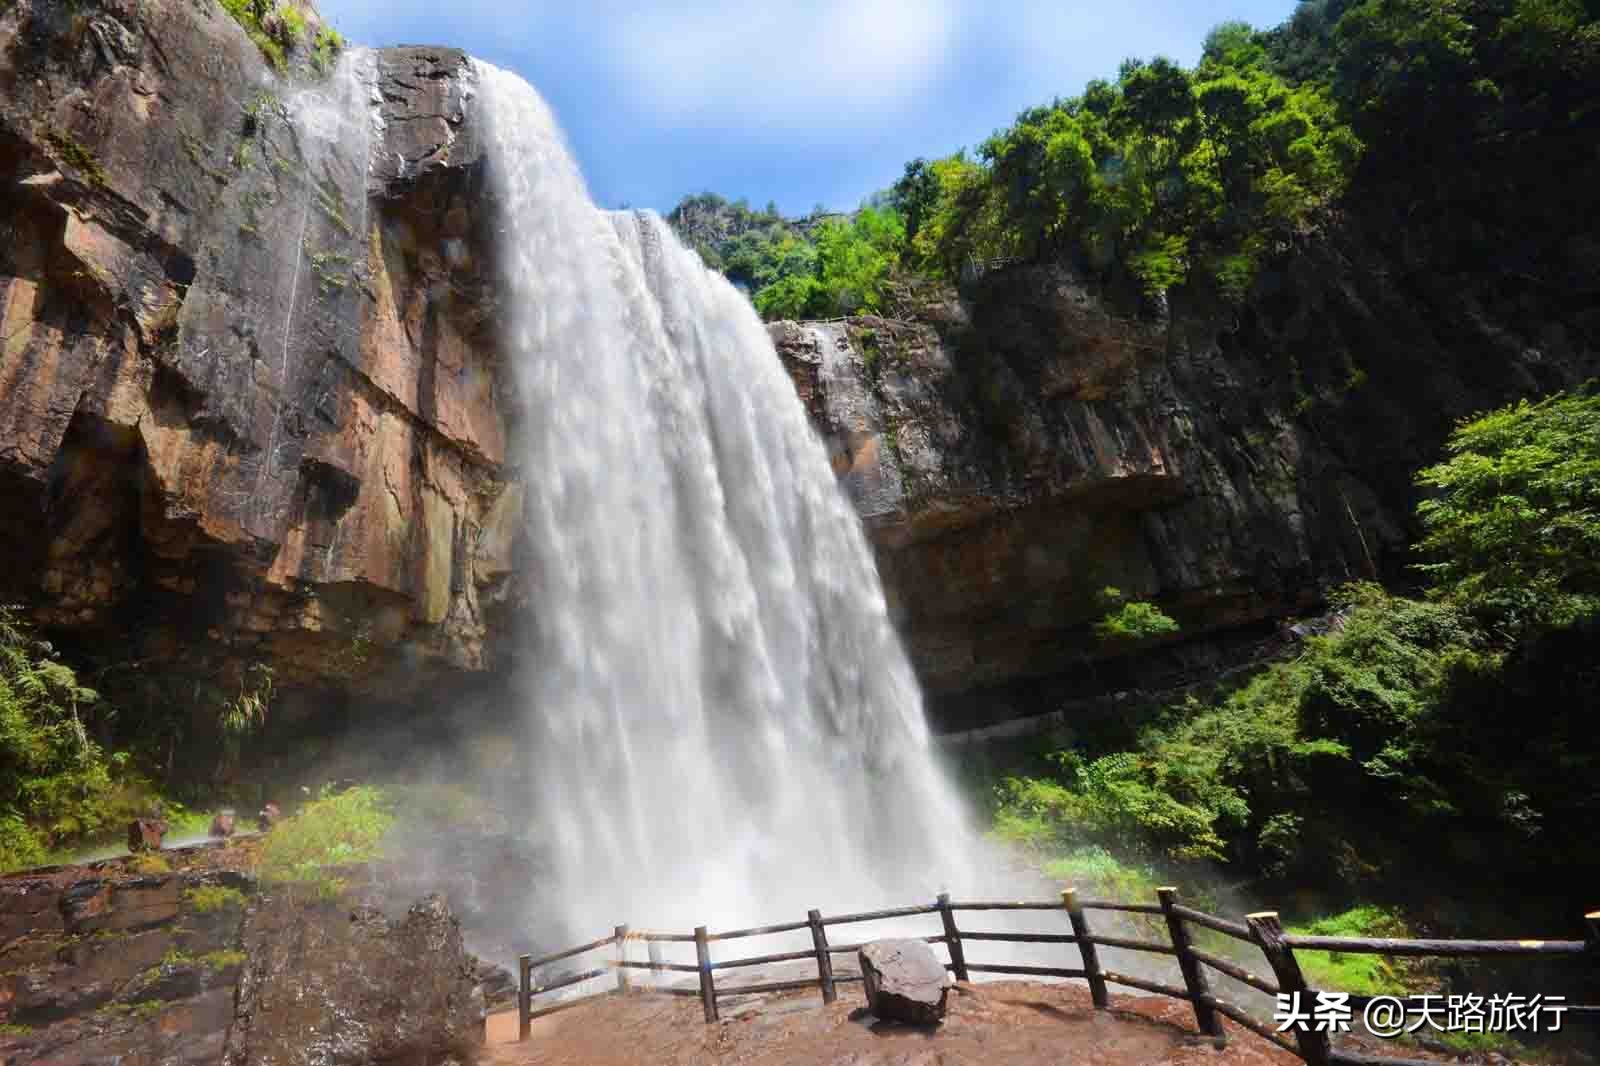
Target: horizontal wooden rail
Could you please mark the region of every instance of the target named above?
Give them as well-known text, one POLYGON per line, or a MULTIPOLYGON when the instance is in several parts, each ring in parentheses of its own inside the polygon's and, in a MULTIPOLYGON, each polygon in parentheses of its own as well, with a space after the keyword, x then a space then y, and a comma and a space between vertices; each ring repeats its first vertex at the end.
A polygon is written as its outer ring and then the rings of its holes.
POLYGON ((1298 1050, 1293 1041, 1287 1039, 1269 1025, 1258 1020, 1241 1008, 1227 1000, 1208 994, 1202 997, 1202 1002, 1227 1018, 1248 1029, 1282 1049, 1298 1056, 1298 1050))
POLYGON ((1074 934, 1043 934, 975 932, 961 931, 959 935, 962 940, 969 940, 1026 943, 1054 943, 1067 944, 1076 943, 1078 939, 1074 934))
MULTIPOLYGON (((869 912, 865 912, 822 918, 822 925, 830 925, 854 923, 898 917, 937 913, 939 909, 938 904, 926 904, 869 912)), ((805 923, 801 923, 801 927, 805 927, 805 923)))
MULTIPOLYGON (((698 973, 700 969, 697 965, 649 961, 627 960, 616 960, 609 963, 610 967, 617 968, 669 972, 698 973)), ((810 956, 809 952, 803 954, 810 956)))
POLYGON ((604 976, 609 972, 609 967, 600 967, 569 976, 552 982, 531 988, 529 995, 538 995, 568 987, 582 982, 604 976))
POLYGON ((1243 941, 1253 943, 1248 927, 1244 924, 1230 921, 1181 905, 1175 904, 1172 911, 1183 919, 1243 941))
POLYGON ((1158 954, 1177 955, 1176 949, 1169 945, 1164 945, 1153 942, 1129 938, 1106 936, 1096 934, 1089 938, 1091 942, 1097 945, 1158 954))
MULTIPOLYGON (((852 943, 831 946, 827 949, 829 954, 845 954, 857 952, 866 944, 862 943, 852 943)), ((947 938, 943 934, 919 937, 903 938, 904 939, 920 939, 929 944, 933 944, 945 942, 947 938)))
POLYGON ((995 910, 1051 910, 1058 911, 1062 909, 1061 904, 1056 901, 1043 902, 1037 901, 1008 901, 992 902, 970 901, 954 901, 950 903, 950 910, 986 911, 995 910))
POLYGON ((531 959, 528 964, 531 970, 606 946, 615 945, 615 933, 573 948, 568 949, 535 959, 531 959))
POLYGON ((1266 994, 1275 996, 1281 991, 1274 982, 1254 974, 1234 963, 1198 949, 1191 949, 1191 953, 1197 960, 1226 975, 1266 994))
POLYGON ((535 1019, 560 1012, 589 1002, 595 999, 605 997, 614 993, 609 989, 589 995, 560 1001, 551 1005, 530 1011, 527 1017, 529 1022, 535 1019))
POLYGON ((728 986, 716 988, 716 994, 718 998, 730 997, 745 994, 790 990, 817 986, 819 982, 817 978, 807 978, 763 983, 740 986, 728 986))
POLYGON ((1060 977, 1065 978, 1084 978, 1088 972, 1081 968, 1073 968, 996 964, 992 965, 974 964, 969 963, 966 968, 970 972, 1060 977))
POLYGON ((1289 935, 1283 939, 1289 947, 1299 950, 1316 950, 1414 957, 1456 957, 1552 954, 1584 954, 1588 949, 1585 941, 1499 940, 1492 941, 1361 938, 1289 935))
MULTIPOLYGON (((807 921, 780 923, 772 925, 739 929, 715 933, 708 933, 706 939, 711 942, 744 938, 763 935, 770 935, 806 929, 810 926, 807 921)), ((693 942, 695 937, 689 936, 689 941, 693 942)))
POLYGON ((1079 900, 1079 908, 1086 910, 1102 910, 1129 913, 1161 915, 1165 914, 1158 904, 1123 903, 1114 901, 1094 900, 1079 900))
MULTIPOLYGON (((712 962, 712 969, 727 969, 803 959, 814 959, 816 955, 814 948, 731 960, 712 962)), ((695 966, 690 970, 698 970, 695 966)))
POLYGON ((1118 973, 1111 970, 1102 970, 1105 981, 1160 994, 1184 1001, 1192 1001, 1193 997, 1184 989, 1163 983, 1118 973))
POLYGON ((635 931, 629 933, 628 939, 649 942, 672 942, 695 943, 695 937, 691 934, 679 934, 650 931, 635 931))

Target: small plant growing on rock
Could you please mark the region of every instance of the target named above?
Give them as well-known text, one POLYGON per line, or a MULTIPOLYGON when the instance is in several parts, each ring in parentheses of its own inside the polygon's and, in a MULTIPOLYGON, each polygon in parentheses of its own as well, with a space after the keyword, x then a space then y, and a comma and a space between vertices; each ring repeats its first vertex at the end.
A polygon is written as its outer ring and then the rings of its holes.
POLYGON ((167 859, 159 854, 151 853, 141 853, 133 857, 127 864, 127 869, 131 872, 141 876, 153 876, 171 872, 171 866, 167 859))
POLYGON ((202 885, 189 889, 185 894, 185 900, 194 911, 201 913, 211 913, 230 907, 242 907, 245 902, 245 895, 238 889, 230 886, 210 885, 202 885))
POLYGON ((1095 625, 1095 633, 1102 641, 1114 642, 1146 640, 1175 633, 1180 629, 1178 623, 1152 603, 1140 601, 1129 601, 1120 590, 1108 586, 1099 593, 1098 599, 1107 612, 1095 625))
POLYGON ((326 785, 316 799, 276 826, 267 838, 260 857, 259 874, 265 882, 309 886, 322 898, 334 898, 345 886, 336 868, 374 861, 381 855, 381 843, 394 822, 386 795, 374 786, 358 786, 338 792, 326 785))
POLYGON ((198 961, 204 966, 213 970, 224 970, 241 965, 246 961, 246 955, 243 951, 223 949, 205 954, 199 957, 198 961))
POLYGON ((311 55, 311 62, 319 74, 327 74, 332 68, 344 46, 344 41, 341 34, 331 28, 324 26, 318 30, 311 55))

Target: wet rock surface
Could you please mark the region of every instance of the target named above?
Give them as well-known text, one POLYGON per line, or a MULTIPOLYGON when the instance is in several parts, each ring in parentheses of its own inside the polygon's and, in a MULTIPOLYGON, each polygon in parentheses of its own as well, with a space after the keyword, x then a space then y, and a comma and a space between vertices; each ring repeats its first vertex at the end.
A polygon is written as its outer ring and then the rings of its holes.
POLYGON ((868 1008, 879 1019, 917 1025, 935 1025, 944 1019, 950 982, 945 968, 926 941, 912 939, 885 939, 862 945, 858 956, 868 1008))
POLYGON ((22 554, 0 579, 7 602, 29 603, 33 620, 63 634, 85 633, 135 659, 234 683, 252 662, 270 663, 291 716, 295 692, 326 688, 387 692, 385 662, 405 670, 408 686, 429 673, 484 669, 494 604, 515 600, 510 563, 518 504, 502 466, 510 416, 503 410, 488 290, 482 167, 468 108, 471 71, 460 51, 406 48, 351 56, 333 74, 278 76, 222 8, 179 0, 92 0, 69 11, 53 0, 18 0, 0 9, 0 481, 0 533, 22 554))
POLYGON ((1330 585, 1402 572, 1409 563, 1414 470, 1435 460, 1454 420, 1521 396, 1562 388, 1600 372, 1600 352, 1584 329, 1551 327, 1572 309, 1511 306, 1471 313, 1467 292, 1427 283, 1403 290, 1385 281, 1386 236, 1336 227, 1265 267, 1256 301, 1226 313, 1201 307, 1161 316, 1124 307, 1062 267, 1017 265, 963 288, 908 301, 905 319, 859 317, 840 323, 778 322, 768 329, 874 540, 883 582, 940 726, 956 730, 1059 708, 1072 700, 1186 683, 1251 660, 1281 618, 1317 609, 1330 585), (1166 641, 1117 648, 1094 638, 1100 588, 1158 602, 1183 628, 1166 641))
POLYGON ((218 1062, 225 1032, 233 1016, 234 991, 243 957, 237 949, 242 915, 255 886, 252 879, 231 869, 240 856, 205 847, 152 853, 136 858, 31 871, 0 878, 0 1024, 0 1058, 13 1066, 118 1061, 130 1066, 218 1062))
POLYGON ((375 890, 383 877, 367 867, 346 871, 355 887, 341 901, 325 902, 304 891, 277 890, 264 897, 250 874, 259 837, 80 865, 46 868, 0 877, 0 1061, 12 1066, 51 1066, 119 1062, 126 1066, 202 1066, 280 1063, 471 1063, 482 1041, 484 1003, 515 1004, 514 977, 465 953, 458 923, 440 897, 427 896, 392 920, 363 900, 396 895, 375 890))
POLYGON ((263 901, 246 920, 242 943, 249 958, 240 981, 236 1013, 223 1059, 226 1066, 287 1066, 309 1062, 334 1066, 380 1062, 406 1066, 428 1066, 447 1061, 475 1063, 483 1038, 483 997, 476 960, 463 949, 459 926, 440 897, 430 896, 415 904, 402 921, 390 922, 378 910, 337 904, 311 905, 283 896, 263 901))

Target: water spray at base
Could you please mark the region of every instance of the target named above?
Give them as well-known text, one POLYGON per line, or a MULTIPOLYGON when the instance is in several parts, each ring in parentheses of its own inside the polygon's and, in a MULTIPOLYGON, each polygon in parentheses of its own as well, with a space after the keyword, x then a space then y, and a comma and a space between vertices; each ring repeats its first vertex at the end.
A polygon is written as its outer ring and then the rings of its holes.
POLYGON ((966 819, 930 752, 918 685, 889 618, 869 545, 759 319, 744 296, 699 261, 653 213, 604 213, 593 205, 549 109, 526 81, 477 62, 481 111, 487 121, 507 322, 505 348, 524 416, 517 456, 526 485, 526 528, 533 607, 519 696, 534 759, 530 813, 554 858, 559 903, 573 929, 605 929, 619 921, 666 928, 752 924, 819 906, 870 908, 959 886, 969 855, 966 819))

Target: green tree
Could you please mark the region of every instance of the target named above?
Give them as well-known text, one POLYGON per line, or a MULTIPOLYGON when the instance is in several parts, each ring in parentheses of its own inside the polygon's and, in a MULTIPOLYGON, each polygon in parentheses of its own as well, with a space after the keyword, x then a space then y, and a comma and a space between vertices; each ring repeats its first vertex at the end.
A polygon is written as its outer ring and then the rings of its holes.
POLYGON ((1418 481, 1439 493, 1418 507, 1425 534, 1419 547, 1434 560, 1423 565, 1439 593, 1519 630, 1531 625, 1566 625, 1600 612, 1600 392, 1557 395, 1536 403, 1524 401, 1461 424, 1448 442, 1449 459, 1421 472, 1418 481))
POLYGON ((127 759, 122 753, 107 754, 90 734, 91 717, 102 707, 98 693, 84 685, 48 643, 37 638, 12 607, 0 607, 0 868, 41 862, 46 849, 75 841, 127 816, 129 804, 139 802, 123 788, 127 759))

